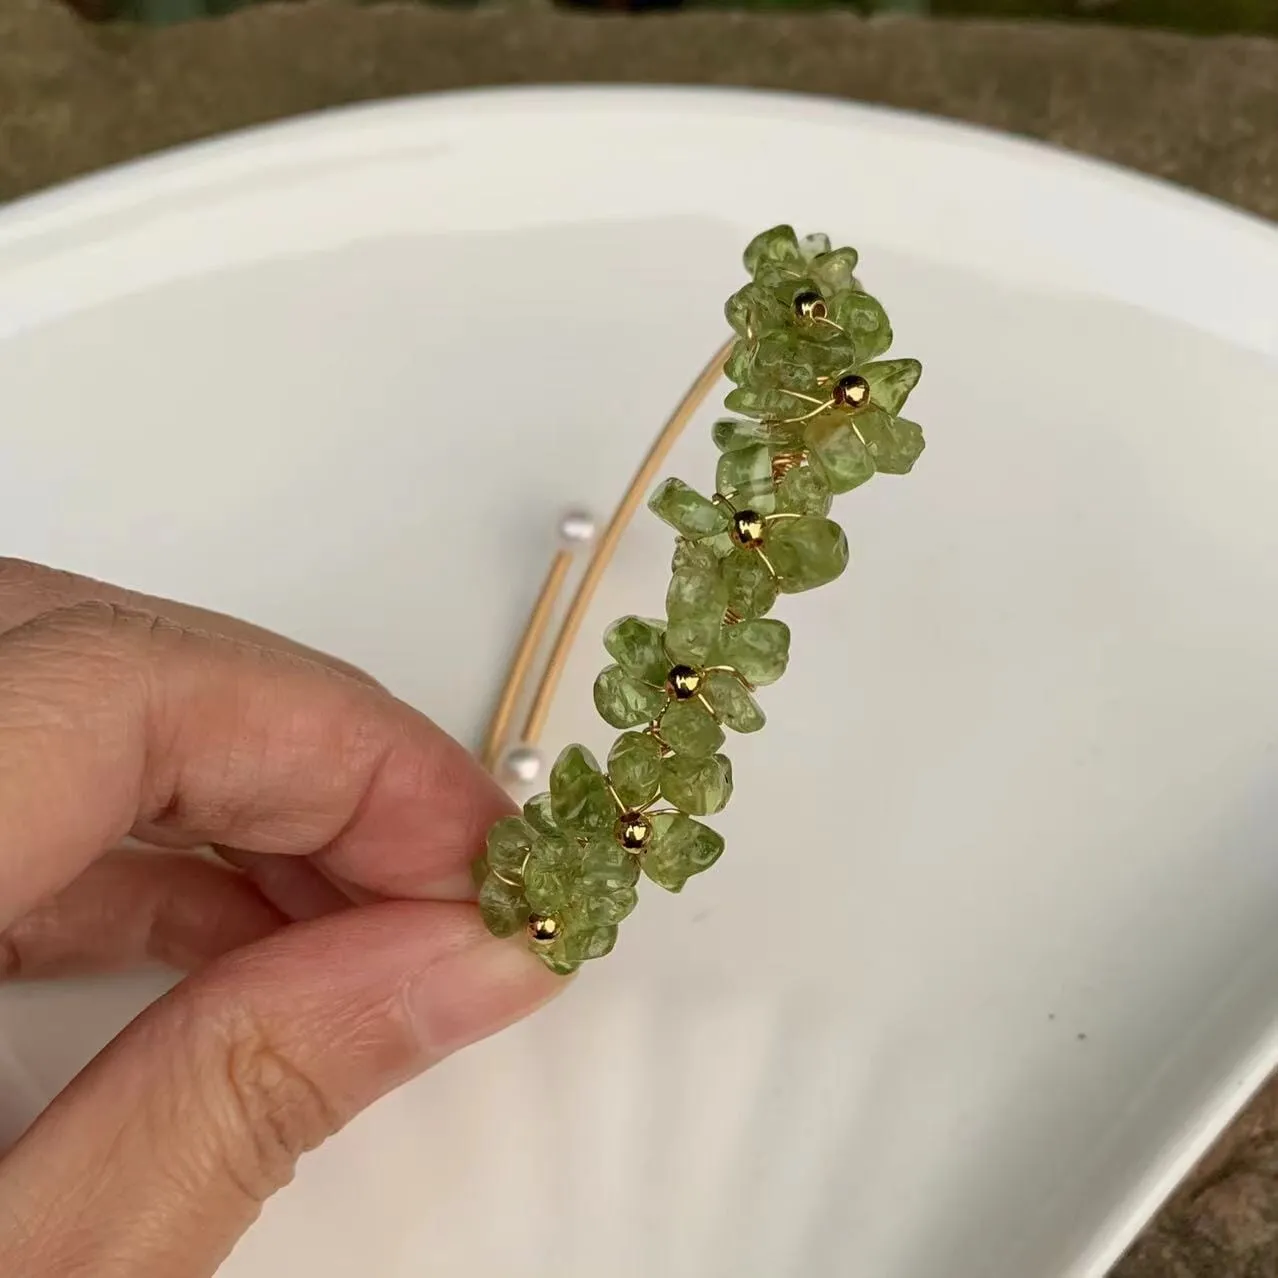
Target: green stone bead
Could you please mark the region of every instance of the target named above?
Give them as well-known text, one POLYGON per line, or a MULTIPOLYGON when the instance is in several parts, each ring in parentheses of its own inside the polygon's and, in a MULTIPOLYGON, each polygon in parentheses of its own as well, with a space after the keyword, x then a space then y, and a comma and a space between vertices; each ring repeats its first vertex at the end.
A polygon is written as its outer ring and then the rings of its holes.
POLYGON ((827 234, 816 232, 804 236, 800 242, 800 248, 804 257, 810 264, 812 260, 831 251, 831 243, 827 234))
POLYGON ((655 491, 649 501, 649 508, 681 535, 694 540, 726 532, 729 527, 729 514, 719 505, 698 493, 680 480, 671 478, 664 481, 655 491))
POLYGON ((581 745, 570 745, 563 750, 551 771, 550 784, 553 817, 557 826, 566 832, 587 834, 611 829, 616 817, 616 809, 608 789, 607 781, 592 754, 581 745))
POLYGON ((856 362, 860 364, 877 358, 891 347, 893 333, 886 312, 880 303, 870 295, 859 291, 850 291, 839 296, 832 308, 832 318, 852 340, 856 348, 856 362))
POLYGON ((671 892, 680 892, 688 878, 707 869, 715 863, 724 850, 724 840, 714 831, 683 814, 659 814, 653 818, 654 831, 650 844, 642 858, 643 872, 654 882, 671 892))
POLYGON ((870 403, 893 415, 899 413, 909 395, 921 379, 922 365, 916 359, 897 359, 866 364, 855 371, 870 385, 870 403))
POLYGON ((713 539, 691 541, 680 538, 676 540, 671 562, 671 571, 675 574, 687 571, 712 572, 716 570, 719 558, 713 548, 713 539))
POLYGON ((533 846, 534 832, 521 817, 505 817, 496 822, 488 832, 486 856, 490 869, 506 878, 517 879, 522 875, 524 864, 533 846))
POLYGON ((923 431, 915 423, 894 417, 886 411, 872 405, 854 415, 857 427, 865 441, 877 470, 889 474, 904 474, 909 472, 924 449, 923 431))
POLYGON ((777 483, 776 513, 786 513, 823 516, 829 513, 832 506, 833 496, 829 483, 818 461, 814 457, 806 464, 793 467, 786 472, 777 483))
POLYGON ((788 666, 791 631, 784 621, 773 619, 758 619, 727 627, 722 630, 719 644, 713 656, 713 664, 729 666, 753 686, 766 686, 779 680, 788 666))
POLYGON ((807 271, 819 284, 824 295, 829 299, 841 293, 854 289, 856 285, 855 273, 858 262, 858 255, 855 249, 844 247, 816 256, 808 265, 807 271))
POLYGON ((616 925, 585 928, 568 932, 560 943, 562 956, 569 963, 578 965, 583 962, 605 957, 611 952, 615 945, 618 933, 616 925))
POLYGON ((627 732, 616 740, 608 757, 608 777, 622 803, 630 809, 642 809, 652 802, 658 794, 661 771, 662 751, 660 745, 653 736, 645 733, 627 732))
POLYGON ((531 909, 538 913, 560 916, 571 906, 579 880, 581 853, 575 842, 563 837, 543 837, 537 841, 524 869, 524 894, 531 909))
MULTIPOLYGON (((632 886, 609 894, 586 898, 578 911, 584 925, 593 929, 602 926, 614 926, 620 923, 634 911, 638 902, 638 893, 632 886)), ((638 863, 632 855, 629 859, 638 874, 638 863)))
POLYGON ((737 510, 749 509, 761 514, 771 514, 775 505, 775 487, 772 476, 772 450, 768 444, 759 443, 720 454, 716 475, 716 490, 730 500, 737 510))
POLYGON ((536 834, 555 836, 558 832, 553 820, 552 798, 548 791, 533 796, 524 804, 523 811, 524 819, 536 834))
POLYGON ((766 334, 758 343, 749 377, 741 384, 753 387, 772 387, 806 394, 819 399, 824 396, 822 381, 833 379, 858 358, 858 349, 852 340, 832 329, 821 326, 811 330, 796 331, 792 329, 766 334))
POLYGON ((746 418, 724 418, 715 422, 712 428, 712 440, 721 452, 729 452, 759 444, 765 444, 780 452, 798 447, 801 441, 798 432, 791 427, 757 421, 746 418))
POLYGON ((504 882, 494 875, 489 875, 481 887, 478 896, 478 906, 485 925, 492 934, 501 938, 513 936, 524 928, 530 913, 530 908, 522 890, 504 882))
POLYGON ((727 589, 727 607, 740 619, 750 619, 764 615, 773 607, 778 594, 778 584, 762 559, 756 552, 737 547, 723 562, 722 573, 727 589))
POLYGON ((811 411, 814 406, 809 400, 786 390, 763 387, 736 387, 725 398, 725 406, 731 411, 762 419, 772 418, 785 419, 800 417, 811 411))
POLYGON ((593 692, 596 709, 602 718, 613 727, 624 729, 651 723, 659 713, 667 698, 663 689, 654 687, 640 681, 627 674, 617 665, 606 667, 596 679, 593 692))
POLYGON ((831 520, 815 517, 801 517, 796 519, 779 521, 769 526, 766 548, 770 559, 778 574, 781 590, 787 593, 796 593, 816 588, 835 580, 846 568, 849 556, 848 544, 843 530, 831 520))
POLYGON ((707 675, 705 690, 706 699, 714 708, 722 724, 739 733, 750 733, 762 729, 766 721, 764 713, 753 696, 734 675, 727 672, 712 672, 707 675))
POLYGON ((582 966, 581 962, 567 960, 557 949, 549 951, 537 951, 536 956, 543 965, 556 974, 566 977, 575 973, 582 966))
POLYGON ((837 408, 817 416, 806 424, 805 443, 819 463, 833 493, 849 492, 872 478, 876 470, 875 462, 859 429, 858 419, 861 414, 846 408, 837 408))
POLYGON ((681 664, 696 667, 704 665, 717 640, 723 621, 723 606, 713 612, 697 615, 687 615, 671 620, 667 632, 667 651, 673 665, 681 664))
POLYGON ((720 749, 725 739, 722 729, 711 714, 697 701, 692 700, 684 702, 671 702, 660 721, 660 736, 676 753, 698 756, 712 755, 720 749))
POLYGON ((625 892, 634 886, 639 876, 639 868, 635 856, 621 847, 611 836, 589 844, 583 853, 580 865, 579 891, 583 899, 625 892))
POLYGON ((709 815, 719 812, 727 805, 732 793, 732 770, 730 761, 724 754, 700 758, 678 755, 671 756, 662 763, 661 790, 663 797, 681 811, 691 815, 709 815))
POLYGON ((683 617, 722 614, 726 605, 728 590, 722 576, 719 559, 710 548, 701 543, 681 543, 698 549, 693 553, 683 552, 677 555, 672 578, 666 597, 667 616, 672 620, 683 617))
POLYGON ((664 626, 661 622, 634 616, 627 616, 612 623, 604 633, 604 646, 609 654, 627 674, 642 681, 659 686, 664 682, 668 664, 664 646, 664 626))
POLYGON ((764 266, 779 266, 802 272, 806 266, 806 261, 793 228, 787 225, 779 225, 755 236, 748 244, 743 255, 745 269, 754 278, 764 266))

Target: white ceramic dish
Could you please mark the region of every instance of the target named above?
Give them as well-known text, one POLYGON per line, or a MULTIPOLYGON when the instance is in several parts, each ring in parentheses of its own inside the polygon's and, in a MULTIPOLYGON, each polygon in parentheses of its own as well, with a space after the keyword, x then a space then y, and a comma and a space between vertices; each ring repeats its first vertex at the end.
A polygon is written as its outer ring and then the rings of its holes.
MULTIPOLYGON (((796 637, 793 671, 768 699, 770 730, 735 745, 739 797, 722 821, 730 853, 677 901, 650 891, 618 950, 557 1007, 389 1099, 317 1154, 223 1269, 225 1276, 617 1278, 1098 1276, 1278 1058, 1278 232, 1213 204, 1126 174, 1004 137, 852 106, 745 94, 563 90, 444 97, 329 115, 168 155, 10 208, 0 216, 0 532, 5 550, 248 616, 367 666, 462 737, 475 741, 567 506, 609 507, 666 410, 715 345, 746 237, 779 219, 856 243, 906 352, 926 361, 915 406, 931 447, 909 480, 880 479, 843 503, 855 564, 839 586, 788 606, 796 637), (544 519, 545 544, 513 534, 544 519)), ((0 1093, 11 1132, 158 986, 143 978, 0 995, 0 1093)), ((665 533, 643 517, 624 541, 574 656, 548 738, 604 741, 588 706, 600 627, 615 614, 660 606, 665 533)), ((671 466, 695 481, 711 472, 706 432, 694 426, 671 466)))

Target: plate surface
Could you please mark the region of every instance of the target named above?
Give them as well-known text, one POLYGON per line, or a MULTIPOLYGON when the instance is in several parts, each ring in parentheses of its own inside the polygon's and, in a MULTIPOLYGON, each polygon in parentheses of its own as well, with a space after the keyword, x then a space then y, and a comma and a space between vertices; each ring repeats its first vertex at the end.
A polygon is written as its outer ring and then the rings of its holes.
MULTIPOLYGON (((0 533, 5 551, 240 614, 361 663, 464 739, 475 743, 551 551, 558 512, 585 504, 605 515, 662 418, 716 344, 746 238, 782 219, 859 246, 866 285, 887 302, 903 353, 927 366, 912 407, 931 444, 909 479, 881 478, 841 503, 855 559, 839 585, 785 606, 796 636, 792 673, 767 699, 769 730, 733 744, 739 795, 721 821, 730 851, 677 900, 649 891, 617 950, 557 1006, 385 1101, 311 1158, 224 1268, 224 1276, 651 1278, 1097 1276, 1278 1059, 1278 601, 1278 231, 1212 204, 1099 165, 968 129, 840 104, 734 93, 564 90, 462 95, 338 113, 189 149, 17 205, 0 215, 0 533)), ((161 984, 144 978, 0 993, 0 1091, 9 1135, 161 984)), ((615 615, 660 607, 667 535, 643 515, 624 541, 571 660, 548 740, 607 743, 588 703, 601 627, 615 615)), ((697 483, 710 473, 706 410, 669 467, 697 483)))

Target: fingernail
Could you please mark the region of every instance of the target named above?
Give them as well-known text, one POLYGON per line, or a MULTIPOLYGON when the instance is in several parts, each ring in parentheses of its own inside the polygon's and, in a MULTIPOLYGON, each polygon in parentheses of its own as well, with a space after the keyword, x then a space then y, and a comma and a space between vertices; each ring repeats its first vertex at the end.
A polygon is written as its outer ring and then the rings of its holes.
POLYGON ((490 1035, 537 1009, 565 987, 568 983, 545 968, 518 940, 501 940, 486 933, 477 917, 472 925, 477 932, 471 943, 460 945, 411 982, 407 993, 409 1010, 428 1058, 435 1061, 469 1044, 490 1035))

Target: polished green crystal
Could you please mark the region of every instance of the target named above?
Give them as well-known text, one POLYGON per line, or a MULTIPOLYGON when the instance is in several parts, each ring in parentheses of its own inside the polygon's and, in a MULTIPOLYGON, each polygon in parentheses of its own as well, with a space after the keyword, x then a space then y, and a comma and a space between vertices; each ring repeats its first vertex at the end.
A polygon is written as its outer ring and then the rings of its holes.
POLYGON ((850 491, 872 478, 876 470, 875 462, 858 427, 860 413, 844 408, 836 408, 816 416, 805 427, 805 443, 817 460, 832 492, 839 493, 850 491))
POLYGON ((653 819, 653 833, 649 846, 641 858, 642 870, 652 881, 672 892, 680 892, 688 878, 707 869, 717 861, 724 849, 724 840, 716 832, 684 814, 657 814, 653 819))
POLYGON ((642 809, 652 802, 658 794, 661 773, 662 751, 659 742, 648 733, 627 732, 618 738, 611 749, 608 760, 608 777, 617 795, 625 806, 631 809, 642 809))
MULTIPOLYGON (((621 895, 621 900, 631 900, 623 895, 633 888, 639 877, 639 868, 635 856, 620 846, 612 837, 590 843, 583 851, 580 866, 579 890, 582 900, 592 900, 621 895)), ((600 922, 620 922, 627 910, 613 918, 596 920, 600 922)))
POLYGON ((523 811, 524 819, 535 833, 553 835, 559 833, 553 819, 552 798, 548 791, 533 796, 524 804, 523 811))
POLYGON ((707 709, 696 701, 671 702, 660 720, 659 730, 661 738, 677 753, 698 756, 710 755, 719 750, 725 739, 722 729, 707 709))
POLYGON ((705 697, 714 708, 722 724, 738 733, 750 733, 760 730, 765 724, 765 716, 755 699, 737 677, 727 671, 713 671, 706 676, 705 697))
POLYGON ((563 921, 576 893, 580 872, 581 850, 575 841, 561 836, 553 837, 546 836, 538 840, 524 868, 524 892, 530 908, 537 913, 555 916, 563 921))
POLYGON ((808 272, 818 283, 824 296, 830 298, 856 287, 855 271, 858 263, 858 254, 854 248, 842 247, 816 256, 807 267, 808 272))
POLYGON ((777 388, 764 386, 738 386, 725 397, 725 406, 731 411, 758 418, 783 418, 801 417, 814 408, 814 400, 811 396, 777 388))
POLYGON ((669 665, 664 646, 664 627, 661 622, 635 616, 627 616, 613 622, 605 631, 604 645, 608 653, 626 673, 644 682, 659 686, 663 684, 669 665))
POLYGON ((758 553, 743 548, 735 548, 723 561, 722 574, 727 590, 727 606, 737 618, 744 620, 762 616, 772 608, 778 595, 777 582, 758 553))
POLYGON ((664 691, 633 678, 617 664, 604 669, 596 679, 593 691, 595 706, 601 717, 613 727, 628 728, 650 723, 659 714, 666 699, 664 691))
POLYGON ((728 452, 758 444, 766 444, 779 451, 784 451, 799 445, 800 439, 796 429, 789 426, 762 422, 746 418, 724 418, 715 422, 712 428, 712 438, 717 448, 722 452, 728 452))
POLYGON ((827 515, 831 509, 833 494, 820 463, 813 458, 801 465, 795 466, 785 472, 776 485, 776 512, 810 515, 827 515))
POLYGON ((723 611, 721 607, 717 612, 689 615, 671 620, 667 633, 667 649, 673 664, 689 665, 695 667, 703 665, 717 640, 723 617, 723 611))
POLYGON ((712 657, 713 665, 729 667, 754 686, 764 686, 776 682, 785 672, 789 660, 790 629, 784 622, 774 619, 758 619, 723 628, 718 645, 712 657))
POLYGON ((607 956, 615 946, 619 930, 614 926, 589 927, 568 932, 560 943, 563 957, 570 965, 577 966, 584 962, 607 956))
POLYGON ((666 600, 669 619, 664 644, 668 670, 669 664, 703 665, 717 638, 728 599, 728 588, 721 573, 719 559, 705 543, 692 543, 698 552, 678 556, 666 600))
POLYGON ((893 417, 890 413, 872 405, 854 414, 857 426, 878 471, 889 474, 907 474, 925 447, 921 428, 905 419, 893 417))
POLYGON ((588 833, 612 829, 617 813, 608 788, 607 781, 592 754, 582 746, 573 744, 561 752, 550 774, 550 788, 554 821, 560 829, 573 833, 588 833))
POLYGON ((894 335, 885 310, 876 298, 855 289, 839 295, 832 307, 832 318, 852 340, 857 352, 856 359, 858 364, 877 359, 890 347, 894 335))
POLYGON ((736 510, 752 510, 760 514, 772 513, 775 503, 775 487, 772 474, 772 450, 769 445, 760 443, 723 453, 719 459, 716 476, 716 490, 730 500, 736 510))
POLYGON ((871 404, 893 415, 898 414, 910 393, 920 380, 922 369, 920 362, 914 359, 896 359, 865 364, 855 371, 869 383, 871 404))
POLYGON ((847 566, 849 554, 847 541, 842 529, 832 521, 817 517, 800 517, 770 524, 766 545, 767 553, 778 574, 781 589, 788 593, 797 593, 825 585, 837 578, 847 566))
POLYGON ((650 509, 683 536, 696 539, 726 532, 729 527, 729 515, 721 506, 698 493, 680 480, 671 478, 665 481, 656 489, 649 501, 650 509))
POLYGON ((782 267, 788 270, 801 271, 806 268, 806 259, 800 247, 796 233, 790 225, 778 225, 754 237, 743 252, 743 262, 748 273, 753 277, 757 276, 764 267, 782 267))
POLYGON ((517 879, 522 875, 524 864, 533 846, 534 832, 522 818, 513 816, 499 819, 488 832, 486 855, 488 864, 492 871, 508 879, 517 879))
POLYGON ((682 812, 692 815, 709 815, 721 811, 729 801, 732 791, 732 770, 730 760, 723 754, 704 757, 672 755, 663 762, 661 772, 661 792, 665 799, 682 812))
POLYGON ((507 883, 491 873, 481 887, 478 896, 478 905, 482 919, 491 933, 499 937, 509 937, 520 931, 525 925, 530 913, 530 908, 522 889, 507 883))

